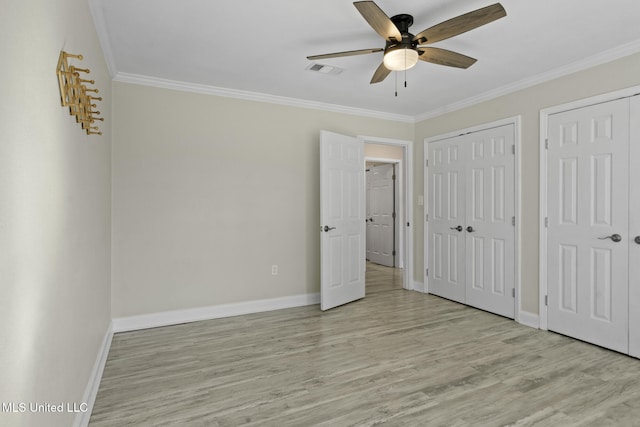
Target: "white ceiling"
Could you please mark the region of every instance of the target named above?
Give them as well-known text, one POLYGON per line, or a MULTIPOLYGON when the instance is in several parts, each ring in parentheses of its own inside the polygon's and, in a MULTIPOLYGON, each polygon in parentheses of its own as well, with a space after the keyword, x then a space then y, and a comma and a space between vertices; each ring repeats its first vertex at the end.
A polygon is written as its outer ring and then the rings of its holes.
MULTIPOLYGON (((508 17, 433 45, 477 58, 479 62, 465 70, 420 62, 406 73, 407 89, 403 87, 404 73, 392 73, 384 82, 370 86, 371 76, 382 60, 382 53, 330 59, 317 62, 345 69, 336 77, 306 70, 310 63, 305 56, 349 50, 384 47, 384 41, 365 21, 349 0, 252 0, 230 1, 200 0, 90 0, 97 28, 113 77, 122 80, 146 77, 226 89, 230 94, 251 92, 268 99, 281 97, 379 112, 415 119, 515 87, 521 87, 551 76, 640 51, 640 0, 501 0, 508 17), (398 96, 394 95, 397 74, 398 96)), ((375 0, 389 17, 400 13, 412 14, 415 22, 410 31, 415 34, 428 27, 461 14, 492 4, 496 0, 375 0)))

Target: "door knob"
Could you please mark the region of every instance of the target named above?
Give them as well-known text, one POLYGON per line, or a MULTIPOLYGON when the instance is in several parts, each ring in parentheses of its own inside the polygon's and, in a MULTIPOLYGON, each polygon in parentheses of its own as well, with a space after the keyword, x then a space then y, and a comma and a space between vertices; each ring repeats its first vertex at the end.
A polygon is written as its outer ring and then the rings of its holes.
POLYGON ((450 229, 454 230, 458 230, 456 231, 461 232, 463 229, 464 228, 460 225, 459 225, 455 227, 450 227, 450 229))
MULTIPOLYGON (((623 239, 622 238, 619 234, 612 234, 612 235, 598 238, 601 240, 610 239, 614 242, 619 242, 623 239)), ((637 240, 636 241, 637 243, 637 240)))
POLYGON ((468 226, 466 229, 467 232, 473 232, 475 231, 472 226, 468 226))
POLYGON ((324 232, 328 232, 328 231, 336 229, 336 227, 330 227, 326 225, 324 227, 324 232))
POLYGON ((640 236, 636 236, 634 240, 635 243, 640 245, 640 236))

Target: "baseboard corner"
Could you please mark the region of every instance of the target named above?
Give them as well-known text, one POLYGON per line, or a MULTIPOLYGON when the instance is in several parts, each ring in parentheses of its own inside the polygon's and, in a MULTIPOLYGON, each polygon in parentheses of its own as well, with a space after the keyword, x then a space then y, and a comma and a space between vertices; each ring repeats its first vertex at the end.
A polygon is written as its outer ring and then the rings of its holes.
POLYGON ((112 341, 113 335, 113 322, 110 321, 106 331, 89 378, 88 383, 82 398, 82 403, 86 404, 86 411, 78 413, 73 423, 74 427, 87 427, 89 422, 104 370, 112 341))
POLYGON ((412 283, 412 289, 415 291, 423 293, 426 293, 426 290, 424 282, 414 280, 412 283))
POLYGON ((523 325, 538 329, 540 328, 540 324, 539 315, 535 313, 531 313, 526 311, 521 310, 518 315, 517 322, 523 325))

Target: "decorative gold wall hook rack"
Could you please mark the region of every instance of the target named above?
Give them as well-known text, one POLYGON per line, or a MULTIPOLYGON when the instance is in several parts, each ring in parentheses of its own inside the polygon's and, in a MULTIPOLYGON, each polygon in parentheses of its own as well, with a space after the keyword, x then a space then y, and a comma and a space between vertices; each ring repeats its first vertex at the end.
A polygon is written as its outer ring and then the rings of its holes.
POLYGON ((88 69, 84 69, 73 66, 70 67, 70 68, 72 72, 74 72, 78 71, 86 73, 90 73, 90 70, 88 69))
POLYGON ((94 80, 80 78, 79 72, 89 74, 91 70, 76 67, 68 63, 68 58, 72 58, 82 60, 83 56, 79 54, 77 55, 61 51, 57 67, 57 72, 62 106, 69 108, 70 115, 75 116, 76 122, 81 124, 82 129, 89 135, 102 135, 97 126, 90 126, 96 121, 104 121, 104 117, 99 117, 100 111, 92 110, 98 106, 91 101, 102 101, 102 97, 93 97, 89 93, 99 93, 98 88, 87 87, 87 84, 95 84, 94 80))

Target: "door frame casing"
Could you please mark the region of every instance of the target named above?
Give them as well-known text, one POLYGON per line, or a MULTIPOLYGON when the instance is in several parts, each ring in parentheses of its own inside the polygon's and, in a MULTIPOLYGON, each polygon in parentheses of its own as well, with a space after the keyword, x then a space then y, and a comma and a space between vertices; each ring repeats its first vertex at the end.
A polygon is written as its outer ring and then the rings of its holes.
MULTIPOLYGON (((400 193, 403 193, 404 202, 402 207, 405 215, 404 221, 400 226, 400 231, 404 239, 404 243, 402 249, 404 253, 404 261, 403 288, 409 290, 417 289, 413 279, 413 235, 412 231, 413 219, 412 220, 413 209, 413 141, 405 140, 384 138, 358 135, 357 137, 366 143, 385 145, 399 146, 403 148, 403 157, 402 185, 400 187, 400 193)), ((365 156, 365 164, 362 165, 364 170, 367 158, 365 156)), ((366 244, 365 249, 364 258, 366 255, 366 244)))
POLYGON ((539 200, 540 204, 539 219, 539 328, 542 330, 548 330, 547 306, 545 302, 548 291, 547 272, 548 268, 547 263, 547 231, 545 219, 548 217, 547 188, 547 155, 546 142, 548 138, 548 124, 549 116, 555 114, 586 107, 593 105, 611 101, 621 98, 629 98, 640 93, 640 85, 627 88, 603 94, 585 98, 547 108, 540 110, 540 133, 539 148, 540 152, 539 189, 539 200))
POLYGON ((428 236, 429 226, 428 217, 429 213, 428 192, 429 187, 428 176, 428 144, 434 142, 452 138, 466 134, 473 133, 507 125, 514 125, 514 143, 515 147, 514 162, 514 213, 515 219, 514 242, 514 259, 515 295, 514 320, 519 323, 524 323, 520 318, 521 308, 521 231, 522 227, 521 214, 521 128, 522 115, 518 115, 442 134, 425 138, 423 150, 424 154, 423 165, 424 169, 423 180, 424 178, 423 192, 425 211, 423 244, 424 272, 424 279, 425 293, 429 293, 428 269, 429 265, 429 247, 428 236))

